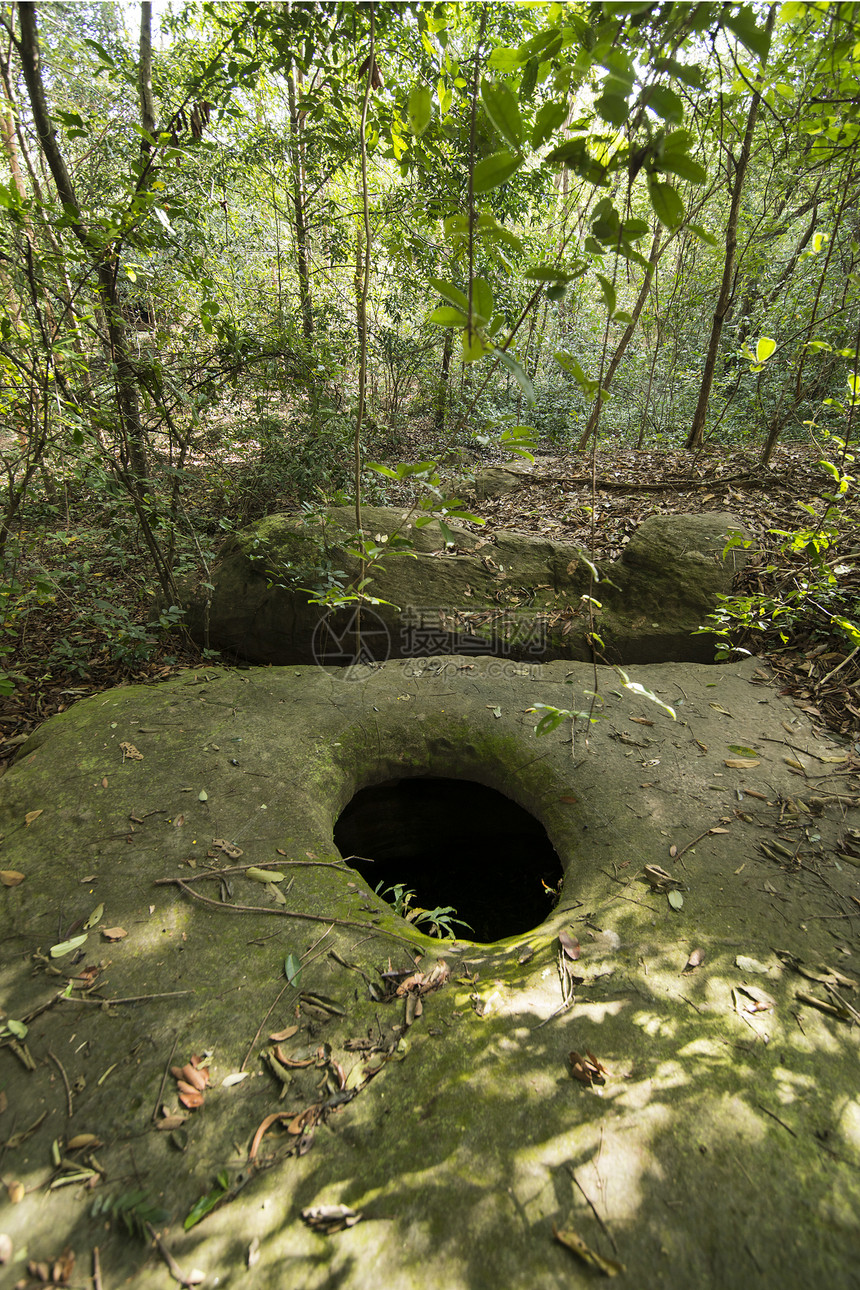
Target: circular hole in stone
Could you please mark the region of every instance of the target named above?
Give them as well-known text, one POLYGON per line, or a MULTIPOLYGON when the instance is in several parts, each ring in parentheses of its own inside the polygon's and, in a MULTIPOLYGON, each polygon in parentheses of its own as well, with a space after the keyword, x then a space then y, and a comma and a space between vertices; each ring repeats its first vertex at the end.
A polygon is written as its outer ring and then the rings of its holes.
MULTIPOLYGON (((456 912, 449 917, 469 924, 469 930, 452 921, 453 934, 487 943, 530 930, 544 921, 556 902, 564 872, 543 826, 523 808, 496 790, 471 781, 445 778, 407 778, 388 781, 359 791, 341 813, 334 828, 334 841, 341 854, 401 914, 406 891, 414 893, 405 912, 417 906, 429 911, 452 906, 456 912), (398 906, 396 887, 403 885, 398 906)), ((420 930, 433 933, 427 920, 413 920, 420 930)))

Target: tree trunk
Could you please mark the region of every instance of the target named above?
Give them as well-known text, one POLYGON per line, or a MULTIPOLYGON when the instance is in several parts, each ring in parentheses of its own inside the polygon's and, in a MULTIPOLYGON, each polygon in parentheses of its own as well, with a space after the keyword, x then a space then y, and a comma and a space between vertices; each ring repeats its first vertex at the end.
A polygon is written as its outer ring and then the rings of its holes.
MULTIPOLYGON (((602 388, 608 390, 629 343, 635 333, 637 323, 648 295, 653 275, 661 253, 662 226, 658 223, 654 236, 649 257, 649 267, 645 274, 631 315, 631 319, 620 339, 603 379, 602 388)), ((599 392, 585 429, 577 445, 577 451, 584 451, 587 444, 596 432, 600 415, 602 399, 599 392)))
POLYGON ((447 401, 449 387, 450 367, 453 351, 453 342, 454 334, 452 329, 446 329, 444 334, 443 349, 439 375, 439 383, 436 401, 434 426, 438 434, 444 434, 447 401))
MULTIPOLYGON (((685 445, 688 450, 697 449, 701 446, 723 326, 731 304, 731 291, 737 245, 737 226, 743 188, 751 154, 754 133, 761 100, 761 90, 757 87, 753 94, 740 153, 737 162, 730 158, 734 165, 733 179, 730 183, 731 203, 726 233, 724 265, 720 289, 713 319, 711 333, 696 410, 685 445)), ((775 6, 770 7, 765 30, 770 38, 777 11, 775 6)))
POLYGON ((41 57, 36 20, 37 6, 31 3, 19 7, 21 35, 18 48, 37 136, 60 200, 66 209, 72 231, 93 260, 99 301, 107 320, 110 357, 116 367, 116 387, 123 456, 134 476, 141 482, 147 477, 147 464, 135 369, 126 341, 125 323, 118 302, 111 244, 102 245, 85 225, 72 180, 57 143, 56 131, 49 113, 42 80, 41 57))
POLYGON ((141 7, 138 74, 138 84, 140 104, 141 126, 146 135, 141 141, 141 152, 146 156, 151 152, 155 135, 155 126, 154 103, 152 87, 152 58, 151 27, 152 7, 151 0, 142 0, 141 7))
POLYGON ((314 331, 309 269, 308 238, 302 177, 301 155, 299 135, 300 125, 297 109, 293 73, 289 74, 287 82, 290 129, 290 153, 292 172, 292 196, 294 209, 298 282, 303 332, 306 339, 312 339, 314 331))

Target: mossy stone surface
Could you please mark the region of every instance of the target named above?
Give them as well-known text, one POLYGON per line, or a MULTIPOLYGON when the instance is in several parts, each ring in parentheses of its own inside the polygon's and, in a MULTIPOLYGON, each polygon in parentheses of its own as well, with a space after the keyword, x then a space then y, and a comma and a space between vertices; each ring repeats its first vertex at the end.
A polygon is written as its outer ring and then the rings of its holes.
MULTIPOLYGON (((52 1259, 71 1244, 82 1280, 98 1245, 104 1284, 161 1288, 171 1283, 158 1251, 90 1213, 94 1199, 144 1189, 171 1214, 157 1229, 186 1276, 198 1267, 212 1284, 252 1287, 526 1289, 589 1285, 596 1274, 553 1238, 553 1224, 621 1263, 636 1286, 847 1287, 856 1284, 860 1202, 858 1028, 801 1000, 800 994, 857 1006, 857 992, 831 973, 857 979, 858 870, 841 845, 858 824, 856 767, 758 665, 641 667, 633 678, 675 709, 677 720, 622 686, 613 670, 555 661, 534 669, 488 657, 409 660, 351 670, 351 682, 318 668, 199 669, 158 686, 120 688, 83 701, 36 732, 0 783, 1 868, 25 874, 20 885, 0 888, 4 933, 0 986, 6 1016, 29 1021, 30 1071, 8 1045, 0 1050, 4 1184, 24 1183, 24 1200, 4 1206, 0 1227, 12 1240, 11 1284, 25 1276, 26 1259, 52 1259), (332 824, 358 787, 405 775, 470 777, 510 796, 542 820, 566 870, 560 902, 533 931, 491 945, 429 940, 397 917, 335 853, 332 824), (213 1082, 177 1140, 153 1127, 163 1105, 179 1110, 170 1067, 207 1052, 213 1082), (51 1146, 81 1132, 98 1133, 99 1184, 59 1186, 51 1146), (386 972, 414 970, 426 974, 442 959, 451 974, 408 1025, 405 997, 384 998, 386 972), (339 1069, 351 1095, 328 1107, 310 1143, 272 1123, 249 1166, 249 1144, 267 1117, 336 1099, 339 1069), (535 703, 581 709, 597 689, 596 723, 535 738, 535 703), (342 1203, 364 1213, 358 1225, 327 1237, 302 1223, 303 1208, 342 1203), (182 1220, 225 1170, 231 1199, 187 1232, 182 1220), (286 1094, 261 1055, 291 1025, 282 1053, 313 1064, 291 1068, 286 1094), (233 866, 281 867, 285 905, 233 866), (589 1088, 572 1077, 570 1053, 594 1054, 606 1081, 589 1088), (644 866, 661 866, 680 887, 680 909, 645 881, 644 866), (102 905, 80 954, 52 957, 51 948, 82 930, 102 905), (559 932, 579 941, 579 957, 559 956, 559 932), (297 988, 285 979, 289 954, 303 959, 297 988), (120 925, 128 935, 111 943, 101 932, 120 925), (89 970, 97 969, 95 995, 84 994, 89 970)), ((447 857, 455 907, 458 857, 447 857)))
MULTIPOLYGON (((559 658, 589 660, 592 655, 589 632, 596 631, 609 662, 713 661, 713 638, 695 634, 731 587, 747 556, 742 546, 723 555, 728 533, 745 530, 731 513, 655 516, 644 521, 617 562, 592 565, 577 547, 525 534, 498 532, 488 539, 452 523, 456 546, 448 547, 437 522, 420 527, 401 509, 368 507, 363 510, 364 534, 383 546, 396 536, 410 540, 411 550, 389 549, 369 571, 369 592, 378 602, 361 608, 366 655, 377 660, 462 651, 532 661, 559 658)), ((288 664, 317 662, 328 647, 353 637, 356 604, 332 612, 313 602, 333 579, 346 588, 364 576, 355 553, 354 514, 349 507, 335 507, 313 521, 294 515, 270 515, 226 541, 212 574, 214 590, 188 591, 187 626, 200 642, 256 663, 288 664)))

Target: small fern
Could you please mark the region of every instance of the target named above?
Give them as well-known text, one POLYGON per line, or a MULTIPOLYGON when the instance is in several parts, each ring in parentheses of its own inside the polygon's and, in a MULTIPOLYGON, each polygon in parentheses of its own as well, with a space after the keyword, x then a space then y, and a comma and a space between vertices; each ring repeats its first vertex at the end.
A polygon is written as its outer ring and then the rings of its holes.
POLYGON ((147 1222, 154 1226, 164 1222, 169 1218, 169 1212, 157 1205, 145 1190, 136 1190, 112 1196, 108 1195, 96 1196, 90 1209, 91 1217, 107 1217, 112 1221, 121 1220, 130 1234, 141 1239, 148 1239, 147 1222))

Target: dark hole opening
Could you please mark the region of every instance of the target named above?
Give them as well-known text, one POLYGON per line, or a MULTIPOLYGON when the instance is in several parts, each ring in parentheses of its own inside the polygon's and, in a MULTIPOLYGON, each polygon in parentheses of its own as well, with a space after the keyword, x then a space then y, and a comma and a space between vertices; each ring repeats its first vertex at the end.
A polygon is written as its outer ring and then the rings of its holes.
MULTIPOLYGON (((471 930, 453 924, 454 934, 487 943, 530 930, 542 922, 556 903, 563 873, 561 863, 542 825, 524 809, 497 791, 471 781, 437 778, 410 778, 390 781, 359 791, 337 819, 333 839, 343 857, 361 856, 348 862, 392 905, 395 895, 384 890, 401 885, 415 893, 409 908, 434 909, 451 906, 471 930)), ((415 920, 415 925, 425 932, 432 931, 426 920, 415 920)))

